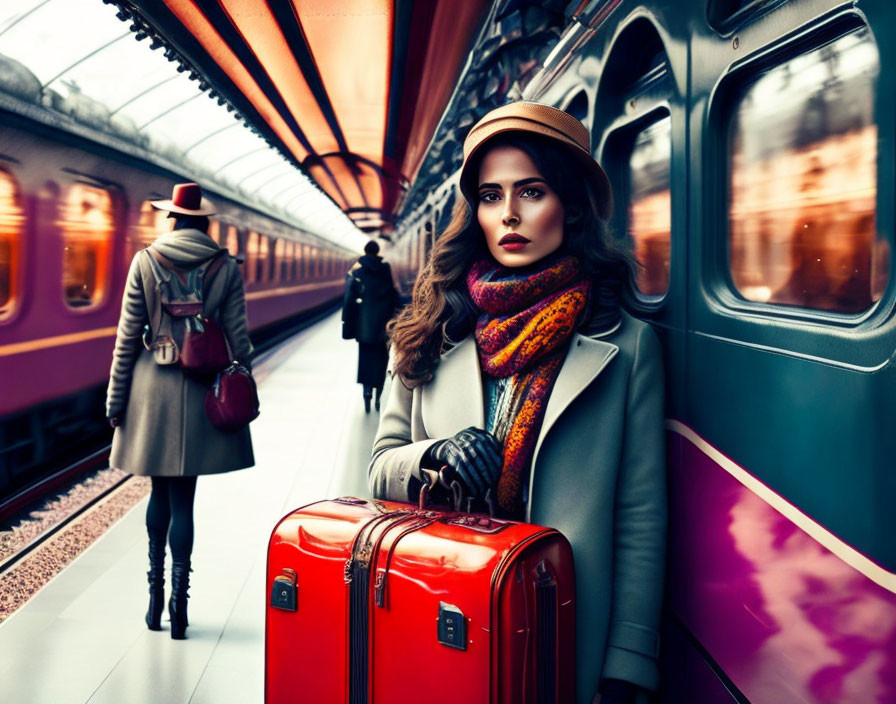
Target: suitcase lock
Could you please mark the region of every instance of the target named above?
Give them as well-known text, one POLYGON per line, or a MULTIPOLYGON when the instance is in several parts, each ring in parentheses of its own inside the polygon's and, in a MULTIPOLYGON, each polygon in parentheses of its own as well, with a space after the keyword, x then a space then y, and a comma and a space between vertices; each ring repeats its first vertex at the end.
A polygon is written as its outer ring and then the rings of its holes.
POLYGON ((270 606, 283 610, 297 612, 297 572, 288 568, 284 568, 281 575, 275 576, 272 586, 270 600, 270 606))
POLYGON ((462 650, 466 650, 467 645, 466 632, 466 620, 463 614, 458 607, 441 601, 439 605, 438 628, 438 641, 444 645, 462 650))

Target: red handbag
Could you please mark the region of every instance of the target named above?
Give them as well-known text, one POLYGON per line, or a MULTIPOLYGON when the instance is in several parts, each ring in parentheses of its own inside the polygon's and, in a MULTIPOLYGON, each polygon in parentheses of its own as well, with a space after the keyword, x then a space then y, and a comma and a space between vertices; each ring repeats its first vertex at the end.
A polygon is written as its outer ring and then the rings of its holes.
POLYGON ((212 386, 207 393, 205 401, 205 411, 211 422, 217 428, 226 432, 236 432, 259 416, 259 403, 255 381, 248 369, 234 361, 230 366, 218 374, 212 386))
POLYGON ((226 368, 231 361, 225 335, 219 324, 214 319, 198 316, 188 320, 184 334, 183 343, 180 350, 180 365, 185 371, 199 375, 212 375, 226 368))

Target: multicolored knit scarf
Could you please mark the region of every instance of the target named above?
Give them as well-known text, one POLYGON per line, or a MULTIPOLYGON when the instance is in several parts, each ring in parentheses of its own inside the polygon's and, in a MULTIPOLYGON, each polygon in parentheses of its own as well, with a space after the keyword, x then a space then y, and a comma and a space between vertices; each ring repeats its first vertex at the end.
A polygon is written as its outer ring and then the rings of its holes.
POLYGON ((483 371, 496 378, 513 377, 511 391, 514 397, 506 407, 513 413, 504 442, 504 463, 498 485, 498 504, 507 515, 521 518, 523 511, 523 474, 531 458, 550 394, 564 359, 568 344, 575 330, 584 317, 590 297, 590 281, 583 279, 578 260, 571 256, 546 257, 535 271, 528 267, 524 270, 501 267, 489 259, 476 262, 468 272, 467 283, 472 300, 483 312, 476 326, 475 336, 483 371))

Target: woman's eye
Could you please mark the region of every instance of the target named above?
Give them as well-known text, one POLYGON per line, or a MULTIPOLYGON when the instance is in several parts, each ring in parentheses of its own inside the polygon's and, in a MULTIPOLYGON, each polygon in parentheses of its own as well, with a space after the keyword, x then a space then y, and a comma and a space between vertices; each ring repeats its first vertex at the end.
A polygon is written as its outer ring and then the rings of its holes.
POLYGON ((487 192, 480 194, 480 201, 488 203, 496 202, 499 198, 497 194, 493 192, 487 192))
POLYGON ((521 194, 522 197, 529 198, 537 198, 543 195, 544 191, 538 188, 530 187, 524 189, 521 194))

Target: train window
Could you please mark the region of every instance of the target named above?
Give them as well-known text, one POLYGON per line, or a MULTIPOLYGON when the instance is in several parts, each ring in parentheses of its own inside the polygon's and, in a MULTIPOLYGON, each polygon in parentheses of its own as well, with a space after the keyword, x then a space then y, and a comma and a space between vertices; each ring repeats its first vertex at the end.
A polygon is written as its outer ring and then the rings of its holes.
POLYGON ((11 314, 14 307, 17 290, 17 274, 19 263, 19 250, 24 222, 24 214, 21 195, 17 183, 11 175, 0 169, 0 319, 7 317, 11 314))
POLYGON ((256 261, 256 281, 266 281, 270 280, 270 268, 269 264, 270 260, 270 240, 268 236, 260 235, 259 242, 258 255, 256 261))
POLYGON ((228 224, 226 236, 224 242, 231 256, 237 256, 239 253, 239 244, 238 233, 236 227, 228 224))
POLYGON ((109 190, 82 183, 72 185, 62 207, 61 218, 58 224, 63 234, 64 245, 62 281, 65 303, 74 308, 96 305, 103 299, 109 272, 109 262, 114 230, 113 197, 109 190))
POLYGON ((281 239, 277 238, 274 245, 274 274, 272 278, 275 281, 282 281, 286 279, 285 272, 285 262, 284 257, 285 241, 281 239))
POLYGON ((671 205, 670 172, 671 142, 670 116, 666 116, 650 124, 635 135, 633 145, 628 162, 628 186, 627 231, 632 241, 634 252, 640 264, 636 284, 639 291, 647 296, 663 296, 668 290, 670 274, 671 230, 671 205))
POLYGON ((733 284, 743 299, 848 314, 862 313, 880 298, 889 275, 889 251, 884 241, 876 235, 875 212, 876 192, 877 126, 873 123, 874 87, 879 68, 878 53, 868 30, 847 35, 768 70, 740 92, 731 115, 729 138, 729 265, 733 284))
POLYGON ((259 234, 254 231, 250 231, 247 242, 247 255, 246 262, 247 280, 251 283, 257 281, 257 262, 259 254, 259 234))
POLYGON ((210 219, 207 233, 215 242, 215 243, 220 245, 220 235, 221 229, 220 224, 217 220, 210 219))
POLYGON ((311 278, 315 279, 319 278, 320 274, 320 260, 318 250, 316 247, 312 247, 310 252, 310 256, 311 264, 313 268, 311 274, 311 278))
POLYGON ((303 255, 304 245, 296 242, 295 249, 295 275, 297 280, 300 280, 304 278, 303 263, 303 255))
POLYGON ((149 200, 145 200, 141 206, 137 225, 133 228, 130 243, 131 257, 135 256, 140 250, 148 246, 157 238, 166 231, 170 231, 173 220, 167 223, 167 213, 153 208, 149 200))
POLYGON ((294 243, 291 241, 284 241, 283 253, 280 261, 281 273, 281 281, 291 281, 294 277, 294 243))

